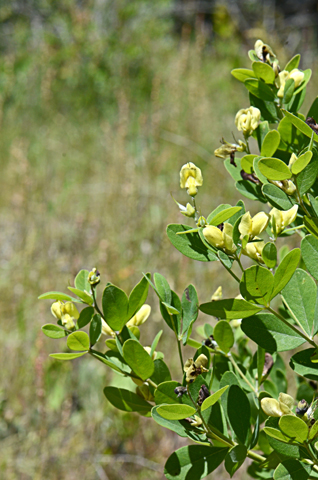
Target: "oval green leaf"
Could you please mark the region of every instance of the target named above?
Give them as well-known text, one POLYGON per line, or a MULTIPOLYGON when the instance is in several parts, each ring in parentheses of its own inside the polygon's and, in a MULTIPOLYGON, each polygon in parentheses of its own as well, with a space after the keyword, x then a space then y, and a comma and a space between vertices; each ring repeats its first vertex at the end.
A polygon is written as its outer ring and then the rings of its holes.
POLYGON ((301 251, 302 257, 309 272, 317 281, 318 279, 318 239, 311 235, 307 235, 302 239, 301 246, 301 251))
POLYGON ((318 381, 318 363, 312 363, 312 356, 315 354, 316 350, 315 348, 310 348, 297 353, 291 357, 290 364, 291 368, 298 374, 308 379, 318 381))
POLYGON ((86 291, 88 294, 91 290, 91 286, 88 280, 89 271, 82 269, 77 275, 74 282, 76 288, 82 291, 86 291))
POLYGON ((231 327, 227 321, 221 320, 220 321, 219 320, 214 328, 213 335, 215 340, 221 349, 224 353, 228 353, 232 347, 234 343, 234 335, 231 327))
POLYGON ((182 404, 170 404, 168 405, 162 405, 157 408, 157 413, 164 418, 170 420, 181 420, 191 416, 195 414, 196 413, 196 409, 188 405, 182 404))
POLYGON ((245 80, 250 79, 256 78, 256 76, 253 70, 246 69, 242 68, 232 69, 231 73, 233 76, 235 78, 244 84, 245 80))
POLYGON ((50 354, 49 356, 56 359, 61 360, 72 360, 76 358, 80 357, 87 353, 87 351, 83 351, 85 352, 77 353, 60 353, 50 354))
POLYGON ((67 346, 72 350, 82 351, 86 351, 89 349, 90 345, 89 338, 86 332, 81 331, 77 331, 70 334, 67 339, 67 346))
POLYGON ((244 300, 238 299, 224 299, 201 304, 199 308, 202 312, 216 317, 222 319, 239 319, 247 317, 252 315, 262 310, 262 308, 255 305, 244 300))
POLYGON ((276 151, 280 143, 280 135, 278 131, 276 130, 270 130, 266 135, 263 141, 261 149, 261 156, 266 157, 272 157, 273 155, 276 151))
POLYGON ((220 212, 209 221, 209 225, 216 226, 217 226, 224 222, 233 216, 233 215, 241 210, 241 209, 240 205, 239 207, 235 206, 237 207, 231 207, 224 210, 220 212))
POLYGON ((174 224, 170 224, 167 228, 167 234, 170 241, 178 251, 179 251, 184 255, 189 258, 203 262, 214 261, 219 260, 216 254, 211 250, 202 242, 198 233, 190 233, 179 235, 176 234, 179 232, 184 232, 189 230, 193 228, 185 225, 174 224))
POLYGON ((268 84, 273 84, 275 80, 275 73, 272 67, 269 65, 265 63, 261 62, 253 62, 252 65, 253 70, 256 76, 263 81, 268 84))
POLYGON ((51 324, 47 324, 42 326, 42 330, 45 335, 50 338, 56 339, 61 338, 63 338, 68 335, 69 332, 62 328, 57 325, 51 324))
POLYGON ((38 299, 43 299, 62 300, 76 302, 81 302, 81 300, 75 298, 67 294, 65 294, 61 292, 52 291, 43 294, 38 297, 38 299))
POLYGON ((271 242, 267 242, 269 243, 266 243, 262 251, 262 256, 265 263, 267 267, 271 269, 275 267, 277 262, 277 249, 275 244, 271 242))
POLYGON ((306 441, 308 436, 308 427, 304 421, 297 416, 287 414, 289 415, 284 415, 280 418, 279 422, 279 426, 283 433, 298 442, 302 443, 306 441))
POLYGON ((309 477, 312 469, 311 465, 307 465, 295 459, 288 459, 278 465, 275 471, 273 476, 274 480, 307 480, 309 477))
POLYGON ((298 158, 292 166, 291 169, 293 174, 296 175, 298 174, 307 166, 311 159, 313 154, 312 153, 311 151, 307 151, 298 158))
POLYGON ((268 305, 271 298, 274 282, 274 278, 271 272, 266 268, 259 266, 255 266, 255 265, 245 270, 243 274, 242 279, 240 283, 240 291, 242 295, 246 300, 255 302, 264 305, 268 305))
POLYGON ((275 273, 274 278, 274 283, 272 295, 271 297, 273 298, 287 285, 294 273, 298 265, 301 256, 301 252, 299 248, 294 249, 285 256, 282 261, 279 265, 275 273))
POLYGON ((252 79, 247 79, 243 82, 248 91, 258 98, 264 101, 273 101, 275 97, 274 93, 273 92, 270 87, 260 80, 252 79))
POLYGON ((137 340, 129 339, 124 343, 123 348, 123 354, 124 358, 127 363, 135 373, 138 376, 143 380, 145 380, 153 375, 154 369, 154 363, 152 359, 148 354, 141 344, 137 340))
POLYGON ((93 303, 93 298, 85 292, 79 289, 71 287, 68 287, 69 290, 80 298, 83 302, 89 304, 87 305, 92 305, 93 303))
POLYGON ((295 202, 293 202, 289 196, 282 190, 278 187, 274 185, 269 183, 262 187, 262 191, 264 195, 270 204, 274 207, 280 210, 287 210, 291 208, 295 202))
POLYGON ((114 387, 104 387, 104 394, 109 402, 115 407, 120 410, 130 412, 137 412, 142 415, 149 416, 151 411, 152 406, 145 400, 134 393, 128 390, 114 387))
POLYGON ((282 160, 275 158, 263 158, 259 161, 258 166, 261 172, 267 179, 277 181, 288 179, 290 179, 292 175, 288 167, 282 160))
POLYGON ((91 346, 95 345, 99 339, 102 333, 102 322, 101 317, 99 314, 95 314, 92 319, 90 326, 89 332, 90 342, 91 346))
POLYGON ((112 329, 119 332, 128 320, 128 298, 125 292, 114 285, 111 284, 104 289, 102 300, 102 306, 105 320, 112 329))
POLYGON ((230 386, 226 385, 204 400, 201 407, 201 412, 202 412, 215 404, 223 394, 229 387, 230 386))

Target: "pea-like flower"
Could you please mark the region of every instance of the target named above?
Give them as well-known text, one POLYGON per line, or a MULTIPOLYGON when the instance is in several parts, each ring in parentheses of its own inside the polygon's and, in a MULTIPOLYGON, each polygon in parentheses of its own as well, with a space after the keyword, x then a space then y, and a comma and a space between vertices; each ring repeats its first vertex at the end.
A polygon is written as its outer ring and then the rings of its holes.
POLYGON ((278 97, 283 98, 284 94, 284 90, 287 80, 292 79, 293 79, 295 84, 295 88, 297 88, 302 82, 304 78, 304 73, 297 69, 294 69, 290 72, 284 70, 278 74, 278 85, 279 91, 278 89, 277 95, 278 97))
POLYGON ((262 256, 262 251, 265 245, 265 242, 261 240, 257 237, 255 237, 254 240, 259 240, 257 241, 250 242, 244 247, 246 248, 242 248, 242 252, 243 254, 260 263, 264 263, 262 256))
POLYGON ((284 191, 287 195, 292 196, 296 191, 296 187, 294 183, 290 180, 286 180, 278 181, 269 180, 270 182, 271 183, 284 191))
POLYGON ((219 286, 216 290, 212 295, 211 297, 211 301, 214 301, 222 299, 223 292, 222 291, 222 286, 219 286))
POLYGON ((142 325, 148 318, 151 312, 151 308, 149 304, 144 304, 137 312, 127 323, 126 325, 127 327, 138 326, 142 325))
POLYGON ((96 284, 100 283, 100 275, 99 271, 95 268, 93 268, 89 273, 88 278, 88 282, 93 286, 98 285, 96 284))
POLYGON ((296 220, 298 209, 298 205, 294 205, 293 207, 286 211, 281 211, 275 208, 272 209, 269 214, 271 218, 272 225, 271 229, 274 234, 273 222, 274 223, 275 221, 275 225, 276 235, 278 235, 290 224, 296 220))
POLYGON ((199 375, 205 372, 208 372, 208 369, 206 367, 208 364, 208 358, 203 354, 201 354, 195 361, 191 358, 187 360, 184 366, 184 370, 186 373, 186 380, 188 383, 192 383, 199 375))
POLYGON ((76 320, 79 318, 79 313, 74 303, 70 301, 66 302, 56 301, 51 305, 51 311, 54 317, 61 321, 62 325, 66 327, 67 329, 71 329, 75 327, 76 320))
POLYGON ((259 109, 252 106, 246 109, 242 109, 237 112, 235 119, 235 123, 238 130, 243 132, 245 137, 250 136, 257 127, 260 120, 261 113, 259 109))
POLYGON ((116 334, 110 327, 104 319, 102 319, 102 334, 113 337, 114 339, 116 336, 116 334))
POLYGON ((293 414, 292 410, 294 406, 294 399, 289 395, 281 392, 279 395, 278 400, 271 398, 266 397, 261 400, 261 405, 262 409, 266 415, 274 417, 280 417, 287 414, 293 414))
POLYGON ((207 225, 203 230, 203 234, 205 238, 211 245, 215 247, 223 250, 229 254, 233 254, 237 248, 233 241, 233 226, 228 223, 224 223, 223 230, 215 226, 207 225))
POLYGON ((262 61, 267 63, 271 63, 275 60, 276 56, 273 52, 270 46, 264 43, 263 42, 263 41, 259 39, 255 42, 254 49, 256 54, 258 58, 262 61))
POLYGON ((184 165, 183 165, 180 171, 180 188, 187 188, 187 192, 190 196, 194 197, 197 193, 198 189, 196 188, 203 185, 203 179, 201 171, 195 164, 190 162, 184 165))
POLYGON ((264 212, 260 212, 256 214, 252 219, 250 212, 246 212, 243 216, 239 225, 239 231, 243 237, 248 236, 250 241, 251 240, 258 235, 264 231, 267 227, 270 218, 268 214, 264 212))
POLYGON ((241 152, 246 151, 246 144, 240 140, 239 139, 239 144, 231 143, 233 144, 226 142, 223 138, 222 140, 222 145, 214 151, 214 155, 217 157, 225 159, 230 156, 230 157, 234 156, 235 152, 241 152))

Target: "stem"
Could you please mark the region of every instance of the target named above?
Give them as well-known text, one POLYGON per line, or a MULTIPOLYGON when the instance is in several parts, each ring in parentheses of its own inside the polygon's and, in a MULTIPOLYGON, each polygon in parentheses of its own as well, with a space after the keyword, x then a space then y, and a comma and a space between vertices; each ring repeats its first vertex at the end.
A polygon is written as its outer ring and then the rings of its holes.
POLYGON ((244 269, 242 265, 239 257, 235 254, 235 258, 237 261, 242 272, 244 273, 245 270, 244 269))
POLYGON ((149 378, 145 381, 147 382, 152 386, 155 388, 156 388, 159 386, 149 378))
POLYGON ((301 336, 309 343, 314 347, 316 348, 317 346, 313 340, 304 333, 296 328, 295 326, 288 322, 285 318, 268 306, 267 309, 270 312, 283 322, 285 325, 291 329, 296 333, 301 336))
POLYGON ((231 354, 226 355, 226 358, 229 358, 230 361, 239 374, 242 378, 250 387, 257 397, 258 397, 258 393, 254 386, 253 386, 241 370, 235 361, 231 354))
POLYGON ((237 282, 240 283, 240 279, 234 274, 234 272, 225 265, 219 257, 220 261, 224 267, 237 282))
POLYGON ((213 427, 209 427, 205 421, 200 410, 200 409, 194 400, 191 394, 189 389, 189 385, 187 385, 187 392, 190 399, 193 404, 195 409, 196 409, 199 416, 202 421, 206 434, 211 438, 213 438, 218 441, 222 442, 224 444, 229 447, 233 447, 235 445, 234 442, 219 432, 215 432, 214 428, 213 427))
POLYGON ((95 286, 92 286, 92 293, 94 304, 94 306, 97 311, 101 316, 104 320, 105 320, 104 316, 100 309, 99 308, 99 307, 96 300, 95 290, 95 286))
POLYGON ((305 225, 301 225, 288 229, 283 230, 284 233, 296 230, 301 229, 305 227, 305 225))
POLYGON ((249 450, 247 454, 248 457, 256 461, 261 462, 259 463, 266 461, 264 460, 268 460, 266 458, 258 454, 251 450, 249 450))
POLYGON ((176 338, 178 346, 178 350, 180 362, 181 363, 182 371, 182 373, 184 369, 184 365, 183 361, 181 348, 180 341, 178 337, 178 333, 177 333, 173 319, 173 315, 172 315, 169 313, 170 318, 174 333, 175 333, 176 338))
POLYGON ((297 178, 295 181, 296 190, 299 202, 299 203, 306 214, 307 215, 310 217, 312 216, 310 214, 305 206, 300 194, 297 182, 297 178))
POLYGON ((182 368, 182 372, 184 369, 184 365, 183 361, 181 347, 179 338, 177 342, 178 344, 178 351, 181 364, 182 368))

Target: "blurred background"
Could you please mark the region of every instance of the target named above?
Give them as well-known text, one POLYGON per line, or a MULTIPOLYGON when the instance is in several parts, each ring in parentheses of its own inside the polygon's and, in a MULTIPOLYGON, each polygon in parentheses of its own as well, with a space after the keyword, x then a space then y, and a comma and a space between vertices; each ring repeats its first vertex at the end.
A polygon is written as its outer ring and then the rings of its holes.
MULTIPOLYGON (((235 203, 240 198, 220 159, 212 156, 223 135, 231 143, 236 110, 249 106, 246 90, 230 74, 230 69, 250 66, 247 52, 258 38, 271 45, 282 65, 295 53, 302 53, 301 68, 313 68, 313 76, 303 113, 317 94, 317 1, 233 0, 229 1, 123 0, 5 0, 0 2, 0 107, 1 205, 0 216, 1 274, 0 425, 0 478, 7 480, 73 480, 77 479, 116 480, 163 479, 163 465, 170 452, 188 443, 148 419, 118 411, 108 404, 102 392, 105 385, 125 385, 125 379, 114 377, 105 366, 89 358, 62 363, 49 358, 48 353, 63 351, 66 342, 46 338, 40 330, 41 324, 55 322, 50 313, 50 301, 37 301, 38 295, 49 290, 67 291, 79 269, 98 267, 104 285, 108 280, 129 292, 145 271, 163 273, 179 295, 190 282, 197 286, 200 302, 208 301, 215 289, 222 284, 225 297, 238 293, 236 287, 217 264, 196 263, 180 255, 168 241, 165 232, 167 223, 185 223, 170 195, 185 205, 188 196, 179 187, 179 170, 184 163, 192 161, 202 169, 204 181, 196 200, 205 217, 220 203, 235 203)), ((173 372, 177 352, 158 310, 156 299, 151 291, 147 300, 153 307, 151 317, 142 328, 141 342, 147 343, 161 327, 167 335, 158 345, 173 372)), ((209 478, 228 478, 221 468, 209 478)), ((211 320, 200 314, 197 325, 211 320)), ((255 214, 259 206, 246 202, 255 214)), ((245 478, 244 470, 236 473, 235 478, 245 478)))

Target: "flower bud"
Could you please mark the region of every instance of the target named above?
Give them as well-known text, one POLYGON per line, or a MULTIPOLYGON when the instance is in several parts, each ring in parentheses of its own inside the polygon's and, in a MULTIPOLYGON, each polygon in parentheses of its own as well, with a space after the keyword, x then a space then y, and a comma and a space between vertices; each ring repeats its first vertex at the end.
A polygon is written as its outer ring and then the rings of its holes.
MULTIPOLYGON (((270 211, 270 215, 272 223, 273 223, 273 217, 275 223, 276 235, 279 235, 290 223, 294 222, 297 216, 298 209, 298 205, 294 205, 292 208, 286 211, 281 211, 275 208, 274 208, 270 211)), ((272 231, 274 234, 274 230, 272 225, 272 231)))
POLYGON ((278 399, 280 407, 284 414, 291 414, 294 406, 294 398, 289 395, 285 393, 281 392, 279 395, 278 399))
POLYGON ((289 77, 290 78, 291 78, 294 80, 295 84, 295 88, 297 88, 302 82, 304 78, 304 73, 297 69, 294 69, 290 72, 289 77))
POLYGON ((200 227, 205 227, 207 224, 206 220, 204 216, 200 216, 197 222, 197 226, 200 227))
POLYGON ((259 109, 252 106, 246 109, 242 109, 237 112, 235 119, 235 123, 238 130, 243 132, 244 136, 250 136, 257 127, 260 120, 261 113, 259 109))
POLYGON ((183 165, 180 171, 180 188, 187 188, 187 193, 192 197, 196 195, 198 186, 202 186, 203 182, 202 174, 200 169, 190 162, 184 165, 183 165))
POLYGON ((61 306, 64 305, 63 302, 59 301, 57 301, 53 303, 51 307, 51 312, 56 319, 61 320, 62 315, 61 306))
POLYGON ((100 283, 100 274, 96 268, 93 268, 89 274, 88 277, 88 282, 93 286, 98 285, 96 284, 100 283))
POLYGON ((186 380, 188 383, 192 383, 197 377, 199 375, 209 370, 205 367, 208 365, 208 358, 203 354, 201 354, 195 361, 191 358, 187 360, 184 366, 184 370, 186 373, 186 380))
POLYGON ((142 325, 148 318, 151 312, 151 308, 148 304, 144 304, 132 318, 128 321, 126 325, 127 327, 138 326, 142 325))
POLYGON ((276 56, 273 52, 270 46, 266 44, 264 44, 262 40, 258 39, 255 43, 254 48, 256 54, 259 59, 264 62, 271 63, 275 60, 276 56))
POLYGON ((65 326, 65 328, 69 330, 74 328, 75 326, 74 319, 75 318, 70 315, 66 313, 65 315, 62 315, 62 317, 61 321, 63 326, 65 326))
POLYGON ((202 421, 200 417, 196 415, 194 415, 194 419, 191 419, 191 426, 196 427, 200 426, 202 425, 202 421))
POLYGON ((290 72, 284 70, 278 74, 278 85, 279 89, 277 93, 277 97, 283 98, 284 94, 284 90, 287 80, 292 79, 293 79, 295 84, 295 88, 297 88, 302 82, 304 78, 304 73, 297 69, 294 69, 290 72))
POLYGON ((299 401, 296 409, 296 413, 297 415, 302 416, 306 413, 309 407, 309 405, 306 400, 302 399, 303 400, 299 401))
POLYGON ((289 161, 288 167, 291 168, 291 166, 295 163, 298 158, 295 154, 296 153, 292 153, 292 154, 289 161))
MULTIPOLYGON (((144 348, 144 349, 148 354, 149 356, 151 352, 151 348, 150 346, 146 346, 142 348, 144 348)), ((155 360, 157 356, 157 352, 155 351, 154 351, 151 358, 153 359, 151 360, 155 360)))
POLYGON ((219 286, 216 291, 212 294, 211 301, 219 300, 222 299, 222 286, 219 286))
POLYGON ((223 232, 217 227, 215 226, 207 225, 203 230, 203 234, 206 240, 213 246, 217 248, 223 248, 224 246, 223 232))
POLYGON ((189 203, 187 203, 186 207, 183 207, 186 209, 180 212, 185 216, 190 217, 190 218, 195 216, 195 208, 189 203))
POLYGON ((261 407, 265 414, 269 416, 276 417, 280 417, 284 414, 280 407, 280 406, 279 402, 275 399, 267 397, 261 400, 261 407))

